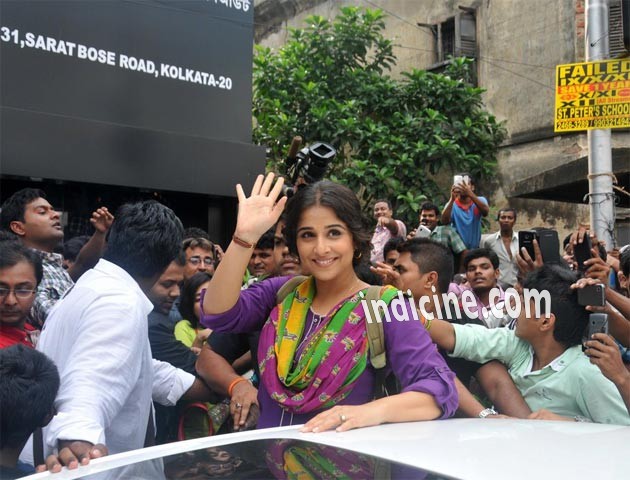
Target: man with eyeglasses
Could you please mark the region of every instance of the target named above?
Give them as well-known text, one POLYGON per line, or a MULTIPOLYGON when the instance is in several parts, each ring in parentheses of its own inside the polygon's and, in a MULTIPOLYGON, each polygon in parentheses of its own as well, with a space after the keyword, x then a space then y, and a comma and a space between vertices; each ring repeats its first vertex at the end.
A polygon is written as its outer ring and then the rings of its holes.
POLYGON ((41 261, 37 255, 16 241, 2 241, 0 245, 2 252, 0 256, 0 348, 5 348, 17 344, 22 344, 34 349, 39 332, 26 321, 35 298, 35 293, 42 276, 42 266, 41 261))
POLYGON ((184 271, 184 279, 188 279, 198 272, 203 272, 212 275, 215 269, 215 247, 213 243, 207 239, 202 237, 193 237, 184 239, 182 246, 186 256, 186 263, 184 271))
MULTIPOLYGON (((185 281, 197 273, 201 272, 213 275, 215 270, 216 260, 216 247, 208 238, 200 236, 192 236, 184 239, 182 243, 182 250, 185 256, 185 263, 183 273, 183 280, 185 281)), ((168 316, 169 320, 173 327, 183 318, 179 310, 179 296, 173 303, 171 310, 168 316)), ((205 233, 201 230, 200 233, 205 233)))

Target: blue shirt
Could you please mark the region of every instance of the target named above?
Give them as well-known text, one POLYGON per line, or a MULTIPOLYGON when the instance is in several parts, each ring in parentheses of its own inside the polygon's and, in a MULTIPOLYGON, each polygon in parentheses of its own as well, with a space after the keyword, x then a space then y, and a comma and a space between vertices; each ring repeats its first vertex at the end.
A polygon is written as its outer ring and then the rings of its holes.
MULTIPOLYGON (((451 215, 451 224, 460 235, 467 249, 474 249, 479 247, 481 236, 481 219, 482 215, 477 205, 473 202, 468 209, 464 209, 456 202, 454 202, 451 215)), ((479 196, 479 200, 488 205, 487 198, 479 196)))

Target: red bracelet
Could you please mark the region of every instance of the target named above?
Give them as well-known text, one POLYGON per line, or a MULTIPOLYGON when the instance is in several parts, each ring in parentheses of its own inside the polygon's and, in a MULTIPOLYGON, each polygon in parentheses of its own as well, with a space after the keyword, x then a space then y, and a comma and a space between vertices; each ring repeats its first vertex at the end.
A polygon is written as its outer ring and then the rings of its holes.
POLYGON ((245 248, 249 249, 253 249, 255 245, 255 244, 250 243, 240 238, 235 235, 233 235, 232 240, 238 245, 245 248))
POLYGON ((238 377, 231 382, 228 388, 228 393, 229 397, 232 397, 234 387, 239 383, 242 381, 246 381, 248 380, 242 377, 238 377))

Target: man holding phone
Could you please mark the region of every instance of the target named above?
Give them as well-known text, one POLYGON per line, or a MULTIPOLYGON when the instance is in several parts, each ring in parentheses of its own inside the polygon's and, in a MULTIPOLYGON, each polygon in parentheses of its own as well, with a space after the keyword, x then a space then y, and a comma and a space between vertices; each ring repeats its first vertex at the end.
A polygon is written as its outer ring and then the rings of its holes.
POLYGON ((447 225, 451 224, 459 234, 468 249, 478 248, 481 237, 481 219, 489 214, 489 208, 487 199, 482 196, 477 196, 475 192, 475 184, 473 178, 468 174, 462 174, 460 175, 455 175, 454 183, 451 189, 451 196, 442 213, 441 220, 442 225, 447 225))
MULTIPOLYGON (((591 363, 597 366, 606 378, 615 384, 623 400, 630 416, 630 369, 623 363, 620 348, 615 339, 624 347, 630 347, 630 298, 624 296, 602 283, 592 272, 592 277, 582 278, 572 285, 572 289, 577 289, 578 295, 582 293, 582 303, 588 303, 587 310, 592 311, 591 316, 596 315, 606 318, 606 328, 603 332, 599 330, 597 323, 593 323, 593 327, 589 331, 583 344, 584 353, 589 357, 591 363), (598 302, 593 301, 593 296, 597 296, 598 302)), ((600 265, 604 262, 597 257, 586 261, 594 266, 600 265)), ((605 279, 605 272, 599 275, 605 279)))
POLYGON ((438 320, 433 321, 429 333, 436 344, 454 356, 477 362, 485 362, 496 359, 506 365, 515 384, 534 413, 530 414, 529 419, 571 421, 588 421, 621 425, 630 425, 630 417, 618 390, 588 359, 582 352, 582 334, 588 322, 588 311, 578 304, 576 292, 571 289, 576 278, 573 273, 563 267, 546 265, 528 274, 523 284, 525 289, 549 292, 551 301, 549 305, 540 305, 540 311, 536 312, 534 299, 530 298, 530 311, 528 315, 521 295, 521 311, 514 331, 506 329, 490 329, 477 325, 457 325, 438 320), (544 314, 547 306, 549 310, 549 315, 544 314))

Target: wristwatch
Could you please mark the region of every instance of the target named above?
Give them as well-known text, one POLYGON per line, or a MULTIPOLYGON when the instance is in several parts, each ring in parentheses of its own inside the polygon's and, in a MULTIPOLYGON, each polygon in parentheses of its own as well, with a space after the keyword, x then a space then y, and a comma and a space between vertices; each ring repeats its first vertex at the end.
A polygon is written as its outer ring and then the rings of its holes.
POLYGON ((485 418, 490 415, 496 415, 499 413, 492 408, 487 408, 483 410, 478 414, 479 419, 480 418, 485 418))

